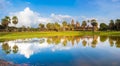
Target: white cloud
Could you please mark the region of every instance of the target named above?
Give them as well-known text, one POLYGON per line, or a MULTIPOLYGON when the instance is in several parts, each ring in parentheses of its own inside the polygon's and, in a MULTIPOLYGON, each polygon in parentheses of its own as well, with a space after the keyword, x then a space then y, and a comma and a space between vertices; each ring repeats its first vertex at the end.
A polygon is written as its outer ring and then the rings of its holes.
POLYGON ((68 21, 72 19, 74 17, 67 15, 60 15, 62 14, 56 15, 53 13, 52 15, 51 13, 51 18, 56 21, 61 22, 64 20, 68 21))
POLYGON ((12 16, 16 15, 18 17, 19 21, 17 25, 19 27, 23 26, 24 25, 25 26, 38 27, 38 24, 41 23, 45 24, 49 22, 57 22, 55 21, 60 22, 61 22, 65 20, 68 21, 70 21, 72 18, 72 16, 66 15, 57 15, 53 13, 54 14, 52 14, 48 17, 40 17, 42 16, 38 13, 33 11, 28 7, 27 7, 22 11, 14 13, 10 13, 11 17, 12 16))
POLYGON ((31 8, 27 7, 22 11, 14 13, 10 13, 11 17, 12 16, 16 15, 18 17, 19 21, 17 25, 19 27, 24 25, 25 26, 34 26, 41 22, 45 22, 45 18, 39 17, 40 14, 35 12, 29 9, 31 8))

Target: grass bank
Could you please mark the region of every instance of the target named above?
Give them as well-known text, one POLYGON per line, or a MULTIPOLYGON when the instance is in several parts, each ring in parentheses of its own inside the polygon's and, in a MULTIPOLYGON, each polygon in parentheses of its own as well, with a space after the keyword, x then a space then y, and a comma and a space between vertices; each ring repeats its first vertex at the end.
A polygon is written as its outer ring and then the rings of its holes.
POLYGON ((111 32, 109 31, 105 32, 99 31, 95 32, 89 31, 70 31, 56 32, 53 31, 49 32, 0 32, 0 41, 2 41, 2 39, 9 39, 7 40, 12 39, 26 38, 40 37, 54 36, 79 36, 92 35, 90 36, 95 35, 109 36, 120 36, 120 32, 116 31, 111 32))

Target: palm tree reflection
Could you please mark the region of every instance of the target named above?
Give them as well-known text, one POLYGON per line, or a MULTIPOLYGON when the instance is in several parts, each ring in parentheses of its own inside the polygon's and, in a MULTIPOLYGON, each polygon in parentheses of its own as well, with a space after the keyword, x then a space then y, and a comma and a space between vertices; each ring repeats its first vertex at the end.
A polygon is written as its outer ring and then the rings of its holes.
POLYGON ((19 46, 15 45, 13 47, 13 52, 15 55, 18 51, 18 47, 19 46))
POLYGON ((11 48, 8 43, 3 43, 2 45, 2 49, 6 54, 10 54, 11 50, 11 48))
POLYGON ((82 44, 85 48, 87 44, 87 42, 88 41, 84 40, 83 39, 82 44))
POLYGON ((64 45, 62 46, 67 46, 67 40, 65 39, 62 44, 64 45))
POLYGON ((120 40, 116 40, 116 44, 115 42, 116 45, 116 48, 120 48, 120 40))
POLYGON ((114 42, 110 37, 109 39, 109 43, 112 48, 114 46, 114 42))
POLYGON ((19 46, 15 45, 11 48, 11 45, 10 47, 8 43, 3 43, 2 45, 2 49, 6 54, 10 54, 11 52, 12 51, 15 55, 18 51, 18 47, 19 46))

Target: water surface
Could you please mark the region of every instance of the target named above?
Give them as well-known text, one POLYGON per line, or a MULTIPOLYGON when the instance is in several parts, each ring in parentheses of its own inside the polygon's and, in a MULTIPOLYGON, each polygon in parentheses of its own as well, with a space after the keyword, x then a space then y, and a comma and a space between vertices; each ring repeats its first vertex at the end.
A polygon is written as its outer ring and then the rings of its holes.
POLYGON ((11 64, 15 64, 23 66, 25 65, 26 66, 120 66, 120 37, 116 37, 98 36, 54 36, 56 37, 51 37, 33 38, 19 39, 8 41, 0 42, 0 60, 2 60, 6 62, 10 62, 11 64))

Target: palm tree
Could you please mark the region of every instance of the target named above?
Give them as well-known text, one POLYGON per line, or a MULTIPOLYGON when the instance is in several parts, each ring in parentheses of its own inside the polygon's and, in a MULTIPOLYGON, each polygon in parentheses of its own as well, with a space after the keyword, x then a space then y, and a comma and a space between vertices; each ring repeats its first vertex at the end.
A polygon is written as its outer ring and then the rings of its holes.
POLYGON ((83 21, 82 24, 83 30, 85 30, 85 26, 87 25, 86 21, 83 21))
POLYGON ((2 22, 1 21, 2 26, 7 27, 9 23, 8 22, 5 18, 1 20, 2 22))
POLYGON ((8 30, 8 26, 11 20, 9 16, 4 16, 6 17, 1 20, 2 22, 1 21, 2 27, 3 25, 6 29, 7 32, 8 30))
POLYGON ((44 28, 44 24, 40 23, 39 26, 39 27, 42 31, 44 28))
POLYGON ((62 22, 63 28, 64 31, 67 25, 67 22, 65 21, 62 22))
POLYGON ((54 25, 55 27, 55 28, 57 31, 60 30, 60 23, 59 25, 56 21, 54 25))
POLYGON ((11 20, 9 16, 5 16, 5 18, 8 22, 9 24, 11 20))
POLYGON ((49 31, 50 29, 50 23, 47 23, 46 26, 49 31))
POLYGON ((55 28, 54 23, 47 23, 46 26, 48 30, 54 30, 55 28))
POLYGON ((114 21, 112 20, 110 20, 109 27, 110 30, 114 30, 115 25, 114 27, 114 21))
POLYGON ((18 22, 18 20, 17 16, 13 16, 12 18, 12 22, 15 26, 18 22))
POLYGON ((93 31, 95 31, 98 25, 97 21, 94 19, 91 20, 91 24, 93 27, 93 31))
POLYGON ((117 31, 118 30, 120 30, 120 19, 116 19, 115 23, 117 31))
POLYGON ((6 17, 2 19, 2 23, 1 24, 6 27, 7 27, 10 22, 10 17, 6 16, 4 16, 6 17))

